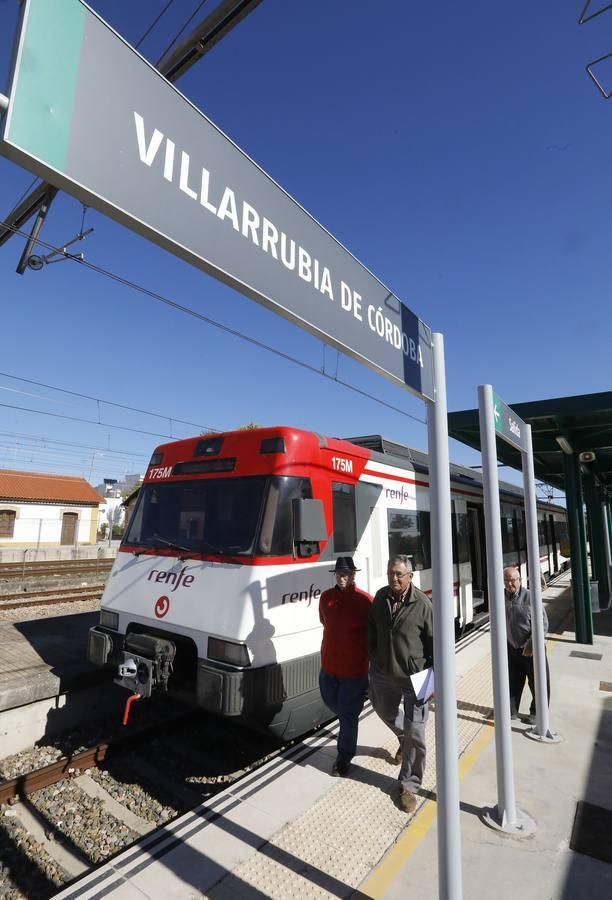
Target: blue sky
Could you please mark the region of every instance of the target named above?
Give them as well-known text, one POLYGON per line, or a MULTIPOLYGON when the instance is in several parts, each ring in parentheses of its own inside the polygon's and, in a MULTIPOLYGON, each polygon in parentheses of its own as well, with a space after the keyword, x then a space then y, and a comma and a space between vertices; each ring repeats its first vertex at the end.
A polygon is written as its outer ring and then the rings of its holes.
MULTIPOLYGON (((609 152, 612 110, 586 76, 584 65, 612 50, 612 11, 578 27, 581 2, 422 4, 397 0, 266 0, 176 85, 422 318, 445 337, 449 411, 475 407, 477 384, 489 382, 508 403, 609 390, 612 317, 609 236, 612 184, 609 152)), ((81 474, 95 482, 143 469, 160 435, 187 436, 207 426, 225 430, 249 422, 293 425, 335 435, 377 433, 425 449, 424 404, 249 300, 90 209, 85 222, 96 230, 79 247, 88 259, 319 368, 382 400, 397 411, 162 305, 66 260, 19 277, 14 271, 24 243, 16 237, 0 248, 0 289, 3 334, 0 373, 0 466, 81 474), (17 380, 13 376, 89 395, 87 400, 17 380), (149 416, 96 402, 98 398, 160 414, 149 416), (102 421, 101 426, 56 417, 102 421)), ((166 3, 161 0, 93 0, 92 7, 134 44, 166 3)), ((79 202, 62 193, 54 203, 41 237, 60 246, 79 231, 82 211, 79 202)), ((153 63, 197 4, 194 0, 176 0, 139 50, 153 63)), ((0 90, 6 91, 18 0, 0 0, 0 90)), ((11 209, 33 176, 0 157, 0 218, 11 209)), ((451 440, 451 459, 478 464, 478 455, 451 440)))

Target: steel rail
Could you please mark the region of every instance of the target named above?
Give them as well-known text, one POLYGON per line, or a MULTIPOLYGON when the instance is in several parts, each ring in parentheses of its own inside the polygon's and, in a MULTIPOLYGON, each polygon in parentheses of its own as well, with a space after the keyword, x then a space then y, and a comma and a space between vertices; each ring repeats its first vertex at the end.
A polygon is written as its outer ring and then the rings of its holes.
POLYGON ((52 598, 34 599, 26 601, 5 603, 0 599, 0 613, 6 610, 19 609, 34 607, 58 605, 64 603, 95 601, 100 599, 102 595, 102 591, 93 593, 87 594, 73 595, 66 597, 57 596, 52 598))
MULTIPOLYGON (((112 755, 123 751, 155 734, 159 735, 160 723, 157 722, 130 735, 108 742, 99 743, 92 747, 67 757, 61 757, 56 762, 5 781, 0 781, 0 804, 23 798, 36 791, 49 786, 73 774, 70 770, 74 769, 76 773, 93 766, 98 766, 112 755)), ((188 710, 171 719, 164 720, 164 726, 176 723, 191 716, 194 710, 188 710)))
POLYGON ((26 601, 48 596, 58 596, 61 594, 70 594, 83 593, 87 590, 93 590, 99 587, 103 589, 103 585, 87 585, 86 589, 82 586, 77 587, 57 588, 47 590, 27 592, 29 591, 21 591, 8 594, 0 594, 0 602, 17 600, 22 599, 26 601))

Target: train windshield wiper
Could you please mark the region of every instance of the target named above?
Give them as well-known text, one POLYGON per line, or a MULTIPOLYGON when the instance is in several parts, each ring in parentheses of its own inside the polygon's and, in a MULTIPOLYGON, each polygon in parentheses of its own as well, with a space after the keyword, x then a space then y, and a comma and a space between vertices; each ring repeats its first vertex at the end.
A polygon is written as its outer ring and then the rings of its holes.
POLYGON ((153 536, 154 541, 158 542, 172 549, 178 550, 184 552, 188 554, 193 554, 194 551, 193 548, 188 548, 166 539, 162 537, 157 534, 153 536))
POLYGON ((222 555, 227 554, 228 552, 227 548, 220 547, 212 543, 205 541, 203 541, 200 547, 200 551, 203 552, 207 551, 222 555))

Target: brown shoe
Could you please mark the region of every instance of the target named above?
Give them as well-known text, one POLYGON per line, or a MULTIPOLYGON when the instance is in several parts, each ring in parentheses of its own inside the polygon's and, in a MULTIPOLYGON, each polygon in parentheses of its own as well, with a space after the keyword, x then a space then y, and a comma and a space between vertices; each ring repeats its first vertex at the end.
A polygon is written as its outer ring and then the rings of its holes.
POLYGON ((412 792, 408 790, 402 790, 399 799, 399 804, 402 810, 408 814, 411 814, 415 812, 417 805, 417 796, 412 792))

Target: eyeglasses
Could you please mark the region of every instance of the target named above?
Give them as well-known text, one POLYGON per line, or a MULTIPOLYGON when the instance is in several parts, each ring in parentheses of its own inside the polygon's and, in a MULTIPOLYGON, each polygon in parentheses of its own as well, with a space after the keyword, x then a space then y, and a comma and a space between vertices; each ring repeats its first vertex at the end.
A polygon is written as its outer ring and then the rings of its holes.
POLYGON ((407 577, 412 575, 412 572, 402 573, 389 571, 388 574, 388 578, 393 580, 394 579, 401 580, 407 577))

